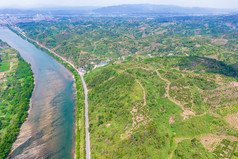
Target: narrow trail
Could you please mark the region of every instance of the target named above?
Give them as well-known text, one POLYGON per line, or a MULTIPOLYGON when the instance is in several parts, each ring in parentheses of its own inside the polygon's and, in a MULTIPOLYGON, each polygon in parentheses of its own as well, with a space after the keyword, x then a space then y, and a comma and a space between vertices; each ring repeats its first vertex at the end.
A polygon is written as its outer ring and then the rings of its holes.
POLYGON ((141 83, 136 79, 137 82, 141 87, 143 91, 143 95, 144 93, 143 97, 144 103, 142 109, 145 105, 146 107, 146 95, 145 90, 141 83))
POLYGON ((165 98, 166 97, 168 97, 168 99, 178 105, 184 110, 184 109, 183 105, 175 100, 171 97, 170 98, 169 91, 169 90, 171 82, 167 79, 162 77, 160 73, 159 74, 158 70, 155 70, 157 74, 161 79, 167 83, 166 92, 165 98))
POLYGON ((64 61, 69 64, 77 71, 81 78, 82 83, 84 88, 85 100, 85 145, 86 159, 90 159, 91 158, 90 155, 91 154, 90 151, 90 140, 89 127, 88 110, 88 101, 87 92, 88 94, 87 86, 84 80, 83 76, 84 74, 77 69, 74 65, 65 58, 55 53, 55 52, 41 44, 37 41, 27 37, 21 33, 20 34, 22 35, 26 38, 32 40, 30 41, 36 42, 36 44, 46 49, 50 52, 54 54, 56 56, 60 58, 64 61))
MULTIPOLYGON (((126 131, 126 134, 133 134, 133 130, 137 129, 141 126, 145 126, 151 121, 153 120, 150 118, 149 109, 144 107, 146 106, 146 92, 143 86, 139 81, 138 79, 135 79, 138 84, 139 84, 143 91, 143 102, 145 103, 141 104, 139 103, 134 106, 130 112, 132 116, 132 124, 133 122, 132 128, 126 131), (140 106, 141 105, 143 106, 140 106)), ((122 140, 125 137, 121 137, 122 140)))
POLYGON ((0 72, 0 79, 2 75, 2 78, 5 74, 10 72, 10 70, 11 72, 14 65, 12 61, 10 61, 10 65, 9 70, 8 70, 4 72, 0 72))
POLYGON ((170 98, 169 97, 169 89, 171 82, 167 79, 162 77, 160 73, 159 74, 158 70, 155 70, 157 74, 161 79, 167 83, 166 92, 165 98, 166 97, 170 98))

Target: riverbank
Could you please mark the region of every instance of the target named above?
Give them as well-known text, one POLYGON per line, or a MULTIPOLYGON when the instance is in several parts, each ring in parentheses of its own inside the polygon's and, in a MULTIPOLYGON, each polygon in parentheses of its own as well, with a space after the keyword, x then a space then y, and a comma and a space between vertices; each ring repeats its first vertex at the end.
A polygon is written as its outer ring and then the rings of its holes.
MULTIPOLYGON (((25 120, 25 121, 28 120, 29 116, 30 113, 32 109, 32 104, 33 106, 32 101, 32 97, 35 92, 36 83, 34 79, 34 86, 30 100, 29 104, 29 108, 27 112, 28 115, 27 116, 25 120)), ((7 159, 10 159, 11 157, 11 156, 19 145, 14 142, 14 144, 12 145, 10 153, 8 155, 7 159)), ((21 130, 20 130, 19 134, 17 135, 19 135, 21 131, 23 132, 25 130, 21 130)), ((31 137, 29 134, 29 138, 31 137)), ((34 73, 33 76, 34 78, 34 73)), ((27 140, 28 140, 28 139, 24 139, 27 140)))
POLYGON ((60 63, 66 67, 74 76, 75 81, 76 85, 77 98, 76 103, 77 107, 76 122, 77 126, 75 127, 77 128, 76 132, 76 146, 75 155, 77 159, 81 158, 83 159, 86 157, 85 150, 85 108, 83 104, 85 100, 84 99, 85 94, 83 93, 86 92, 82 90, 84 90, 82 81, 83 79, 83 73, 79 72, 75 66, 64 58, 62 56, 58 55, 51 50, 47 48, 42 46, 37 42, 29 38, 28 38, 10 27, 8 28, 15 33, 20 36, 24 39, 31 43, 41 50, 45 52, 51 56, 55 59, 60 63))
POLYGON ((30 105, 30 100, 33 93, 33 89, 35 88, 33 74, 29 63, 26 62, 16 51, 9 47, 9 50, 4 50, 4 52, 8 52, 10 56, 6 56, 2 57, 2 61, 8 61, 10 57, 10 59, 15 62, 14 67, 10 67, 9 69, 0 80, 0 85, 1 83, 2 88, 0 88, 0 100, 1 98, 0 105, 1 105, 0 110, 0 114, 5 114, 0 116, 0 142, 1 146, 0 153, 0 158, 6 158, 10 151, 12 146, 16 139, 20 131, 21 126, 27 118, 30 105))

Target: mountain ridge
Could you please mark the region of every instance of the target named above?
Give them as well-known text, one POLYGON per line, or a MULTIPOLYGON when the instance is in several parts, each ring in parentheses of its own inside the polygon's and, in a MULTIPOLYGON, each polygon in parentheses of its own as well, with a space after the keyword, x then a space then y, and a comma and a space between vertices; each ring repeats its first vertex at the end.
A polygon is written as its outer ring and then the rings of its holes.
POLYGON ((204 15, 211 14, 228 14, 233 12, 237 12, 237 10, 229 9, 206 8, 202 7, 185 7, 173 5, 163 5, 145 4, 122 4, 124 5, 120 5, 104 7, 93 10, 95 13, 106 14, 116 14, 114 15, 121 14, 146 14, 172 14, 185 15, 204 14, 204 15))
POLYGON ((43 7, 33 8, 0 8, 0 14, 38 14, 43 14, 62 15, 157 15, 155 16, 162 15, 210 15, 227 14, 231 14, 238 13, 238 9, 226 9, 199 7, 186 7, 174 5, 166 5, 144 4, 123 4, 121 5, 117 5, 101 7, 85 6, 59 7, 61 6, 48 6, 44 8, 43 7))

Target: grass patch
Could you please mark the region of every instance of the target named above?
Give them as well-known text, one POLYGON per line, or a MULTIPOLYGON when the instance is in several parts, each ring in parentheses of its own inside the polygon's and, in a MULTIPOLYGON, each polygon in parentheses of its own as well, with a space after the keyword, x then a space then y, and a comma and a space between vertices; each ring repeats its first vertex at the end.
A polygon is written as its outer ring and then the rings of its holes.
POLYGON ((0 65, 0 72, 4 72, 9 70, 10 68, 10 62, 6 61, 7 62, 1 62, 0 65))
POLYGON ((213 132, 219 127, 221 127, 225 125, 225 123, 220 119, 210 115, 211 114, 206 114, 202 116, 195 116, 189 119, 183 120, 182 120, 180 116, 177 116, 175 119, 175 123, 171 124, 171 127, 174 132, 175 132, 177 137, 193 137, 202 134, 213 132))
POLYGON ((177 149, 175 151, 173 158, 176 159, 180 158, 183 159, 205 159, 209 158, 210 159, 214 158, 211 153, 206 150, 200 142, 200 141, 195 138, 191 140, 188 139, 186 140, 181 141, 183 142, 178 143, 177 149))
POLYGON ((222 116, 225 116, 229 114, 236 113, 238 112, 238 104, 228 107, 222 108, 217 110, 217 113, 222 116))

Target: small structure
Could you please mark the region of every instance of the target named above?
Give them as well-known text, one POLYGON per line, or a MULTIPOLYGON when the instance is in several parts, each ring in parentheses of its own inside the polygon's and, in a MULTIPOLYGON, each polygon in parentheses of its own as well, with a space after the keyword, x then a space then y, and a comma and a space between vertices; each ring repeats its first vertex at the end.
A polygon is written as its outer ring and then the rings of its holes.
POLYGON ((86 73, 86 69, 85 71, 82 67, 80 70, 82 73, 86 73))
POLYGON ((147 55, 151 58, 154 57, 150 54, 147 55))
POLYGON ((102 61, 101 64, 103 66, 109 64, 106 62, 102 61))

